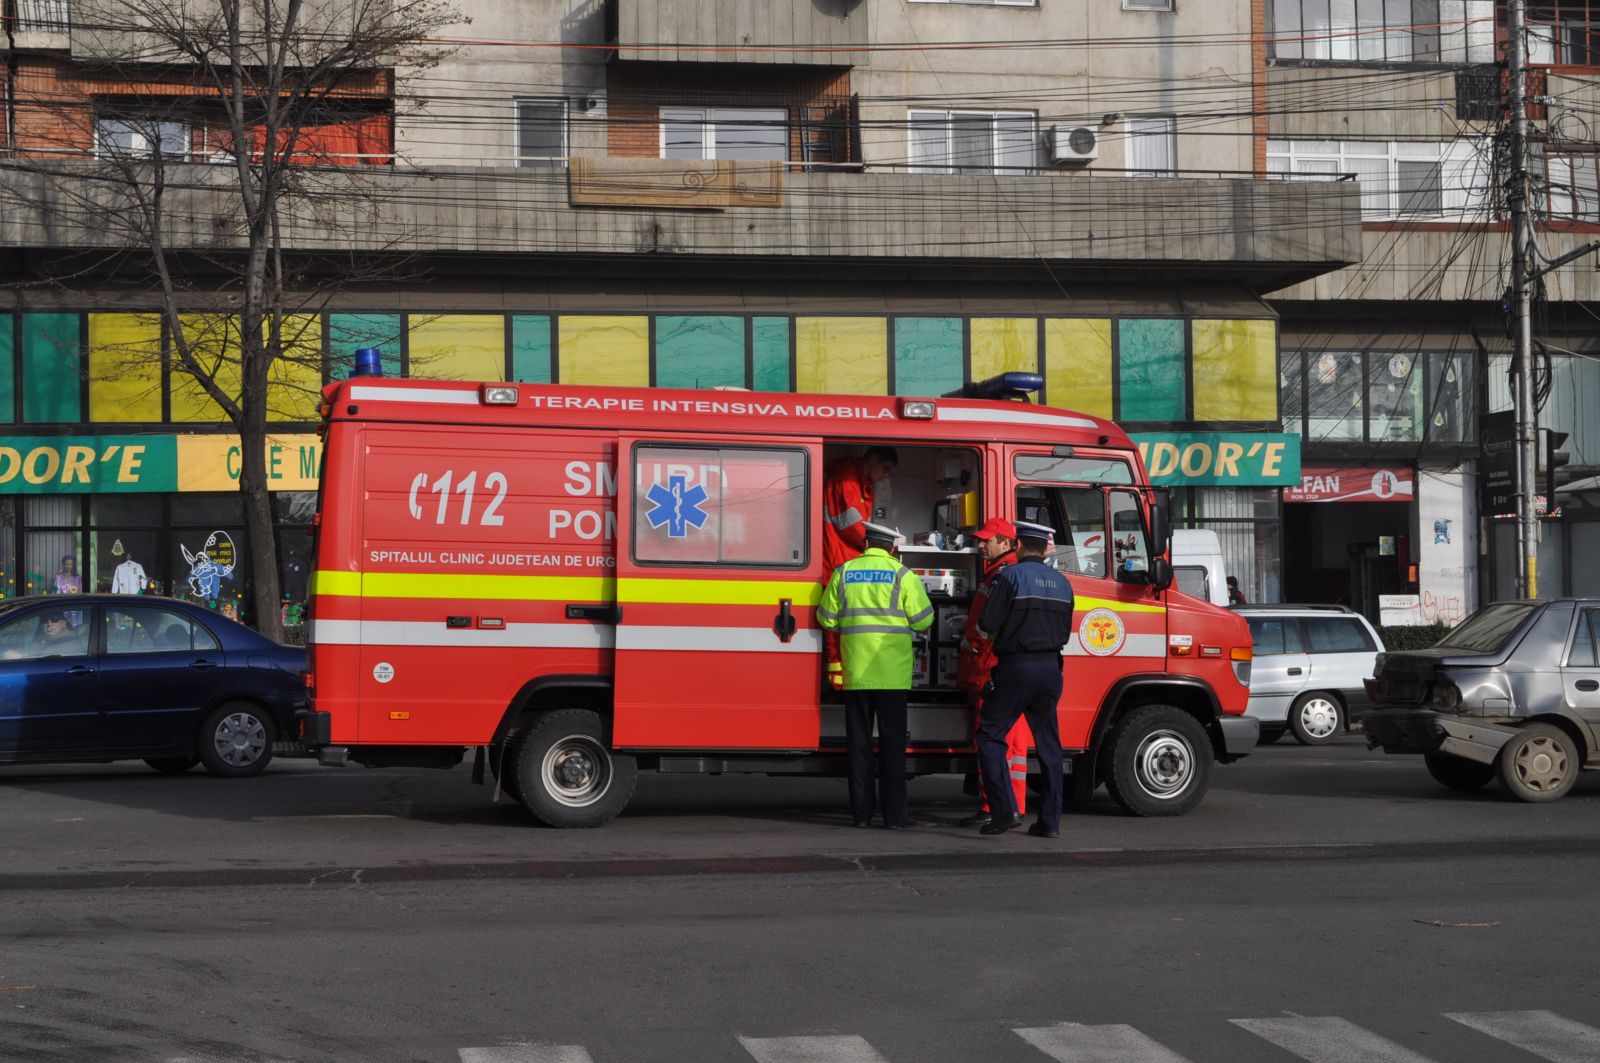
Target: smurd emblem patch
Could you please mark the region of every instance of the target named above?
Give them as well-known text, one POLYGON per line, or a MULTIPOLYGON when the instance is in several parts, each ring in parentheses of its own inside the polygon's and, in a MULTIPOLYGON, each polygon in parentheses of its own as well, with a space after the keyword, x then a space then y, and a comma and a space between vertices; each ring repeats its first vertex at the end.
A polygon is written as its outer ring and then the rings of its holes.
POLYGON ((700 484, 689 489, 685 475, 669 475, 667 486, 655 483, 645 495, 652 507, 645 515, 652 529, 659 529, 665 524, 669 538, 685 538, 689 525, 700 530, 709 516, 703 506, 709 495, 700 484))
POLYGON ((1087 613, 1080 623, 1078 631, 1080 643, 1088 653, 1098 656, 1115 654, 1123 645, 1126 639, 1126 629, 1119 615, 1110 609, 1098 608, 1087 613))

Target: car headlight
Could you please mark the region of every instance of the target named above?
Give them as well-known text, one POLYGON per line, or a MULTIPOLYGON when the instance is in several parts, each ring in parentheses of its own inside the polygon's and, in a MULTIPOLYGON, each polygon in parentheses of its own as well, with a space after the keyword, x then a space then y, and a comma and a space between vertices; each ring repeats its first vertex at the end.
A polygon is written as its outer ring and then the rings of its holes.
POLYGON ((1433 685, 1430 701, 1433 705, 1448 711, 1456 711, 1462 703, 1462 696, 1459 688, 1447 680, 1437 680, 1433 685))

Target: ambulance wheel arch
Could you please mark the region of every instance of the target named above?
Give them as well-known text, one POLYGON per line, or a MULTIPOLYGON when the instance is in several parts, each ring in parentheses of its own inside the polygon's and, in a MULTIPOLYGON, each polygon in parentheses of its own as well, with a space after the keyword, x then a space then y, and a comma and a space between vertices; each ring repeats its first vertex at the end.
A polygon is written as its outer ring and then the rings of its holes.
POLYGON ((1207 740, 1203 748, 1209 748, 1212 759, 1227 762, 1237 758, 1227 756, 1219 729, 1213 725, 1220 715, 1220 706, 1213 691, 1199 678, 1159 673, 1127 675, 1118 680, 1108 693, 1091 732, 1090 743, 1091 756, 1083 758, 1083 774, 1078 783, 1080 796, 1084 796, 1110 777, 1113 732, 1127 715, 1147 705, 1161 705, 1180 711, 1193 719, 1207 740))

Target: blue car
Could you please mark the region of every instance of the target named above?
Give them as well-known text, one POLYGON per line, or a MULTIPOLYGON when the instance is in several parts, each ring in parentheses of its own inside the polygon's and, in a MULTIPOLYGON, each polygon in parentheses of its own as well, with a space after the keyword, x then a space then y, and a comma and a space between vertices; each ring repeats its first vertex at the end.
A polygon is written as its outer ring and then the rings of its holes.
POLYGON ((213 775, 238 778, 256 775, 270 762, 277 742, 295 742, 295 711, 304 705, 305 649, 280 645, 202 606, 159 597, 98 594, 17 599, 0 604, 0 764, 86 762, 141 759, 160 772, 180 773, 202 763, 213 775))

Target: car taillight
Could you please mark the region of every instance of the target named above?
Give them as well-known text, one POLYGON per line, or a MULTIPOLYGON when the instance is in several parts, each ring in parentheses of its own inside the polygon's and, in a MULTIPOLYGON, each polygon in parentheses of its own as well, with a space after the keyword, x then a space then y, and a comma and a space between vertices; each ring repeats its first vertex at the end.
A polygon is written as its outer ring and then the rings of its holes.
POLYGON ((316 686, 315 677, 314 673, 309 670, 305 670, 301 672, 302 683, 308 691, 314 691, 316 686))

